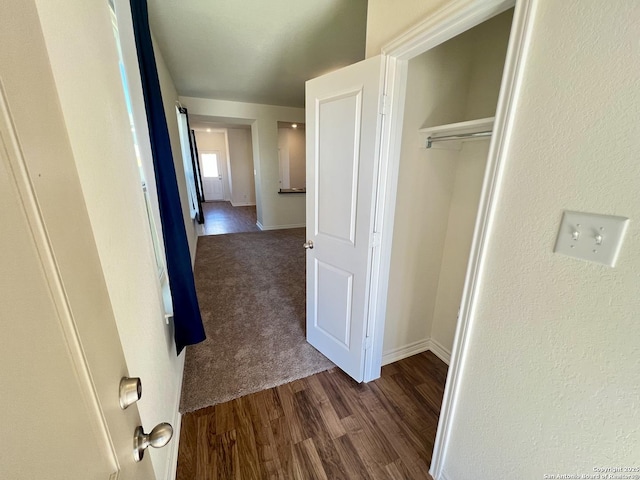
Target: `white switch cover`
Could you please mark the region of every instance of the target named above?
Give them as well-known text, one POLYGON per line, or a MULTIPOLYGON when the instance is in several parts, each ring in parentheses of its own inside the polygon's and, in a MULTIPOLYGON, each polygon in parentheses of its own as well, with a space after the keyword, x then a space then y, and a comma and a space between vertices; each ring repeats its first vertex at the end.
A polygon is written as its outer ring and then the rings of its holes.
POLYGON ((629 221, 629 219, 625 217, 565 211, 562 220, 554 252, 589 261, 607 265, 613 267, 616 262, 629 221))

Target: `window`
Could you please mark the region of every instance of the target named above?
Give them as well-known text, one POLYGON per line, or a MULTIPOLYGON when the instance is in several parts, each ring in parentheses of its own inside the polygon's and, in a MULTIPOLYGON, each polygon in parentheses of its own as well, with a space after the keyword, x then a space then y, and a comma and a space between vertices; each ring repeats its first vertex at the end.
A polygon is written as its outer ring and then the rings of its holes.
POLYGON ((202 173, 203 177, 219 177, 218 166, 218 161, 216 153, 202 153, 201 158, 203 171, 202 173))
POLYGON ((148 190, 143 167, 143 162, 136 134, 131 97, 126 75, 118 30, 117 21, 114 9, 112 2, 109 2, 111 9, 112 24, 118 52, 121 77, 125 99, 132 135, 132 140, 134 147, 146 210, 148 224, 150 231, 158 276, 162 284, 166 283, 166 270, 164 257, 164 253, 153 212, 150 194, 148 190))

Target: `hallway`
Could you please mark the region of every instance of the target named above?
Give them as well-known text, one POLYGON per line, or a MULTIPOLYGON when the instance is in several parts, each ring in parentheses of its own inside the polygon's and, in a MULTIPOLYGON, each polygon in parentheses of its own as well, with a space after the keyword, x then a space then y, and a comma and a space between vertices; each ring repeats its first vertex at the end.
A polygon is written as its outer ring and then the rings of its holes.
POLYGON ((337 368, 283 385, 184 415, 180 437, 177 480, 201 479, 222 480, 234 479, 251 480, 272 478, 297 480, 316 479, 334 479, 425 480, 431 478, 428 473, 448 367, 431 352, 425 352, 383 367, 381 379, 359 385, 337 368))
POLYGON ((197 293, 207 338, 204 342, 187 348, 181 407, 183 413, 219 403, 310 375, 334 367, 332 363, 305 341, 305 251, 302 247, 305 236, 304 228, 204 236, 199 237, 194 273, 197 293))
POLYGON ((255 207, 232 207, 229 202, 204 203, 205 223, 199 242, 195 270, 196 283, 208 340, 188 350, 181 404, 183 420, 180 436, 177 479, 277 479, 427 479, 448 366, 428 351, 383 367, 381 379, 365 384, 356 383, 306 343, 304 331, 304 251, 298 247, 304 242, 304 228, 264 232, 257 229, 255 207))
POLYGON ((202 203, 205 223, 197 226, 199 236, 214 235, 234 233, 253 232, 260 231, 256 224, 257 220, 256 210, 256 206, 232 206, 230 202, 226 201, 213 201, 202 203))

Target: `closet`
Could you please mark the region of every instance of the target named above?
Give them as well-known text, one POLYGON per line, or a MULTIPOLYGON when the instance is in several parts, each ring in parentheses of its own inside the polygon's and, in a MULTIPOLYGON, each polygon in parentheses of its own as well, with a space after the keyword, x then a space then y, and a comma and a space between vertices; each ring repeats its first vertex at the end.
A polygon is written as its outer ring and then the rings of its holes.
POLYGON ((506 53, 513 13, 511 9, 436 47, 409 61, 393 238, 383 353, 383 365, 429 348, 448 363, 453 343, 481 190, 506 53))

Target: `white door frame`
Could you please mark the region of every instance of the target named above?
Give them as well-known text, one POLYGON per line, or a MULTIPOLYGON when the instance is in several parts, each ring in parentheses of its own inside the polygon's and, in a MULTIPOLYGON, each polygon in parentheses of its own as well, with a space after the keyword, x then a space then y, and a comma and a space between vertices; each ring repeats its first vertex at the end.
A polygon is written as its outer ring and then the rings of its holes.
POLYGON ((368 332, 373 336, 372 348, 365 353, 365 382, 380 377, 393 232, 408 65, 409 60, 516 5, 505 64, 481 196, 456 332, 433 453, 430 473, 436 480, 440 478, 449 438, 456 401, 459 393, 470 331, 474 314, 492 222, 498 202, 498 194, 509 141, 513 127, 516 105, 523 76, 525 59, 537 0, 455 0, 397 38, 381 49, 386 61, 385 87, 383 97, 385 118, 382 129, 374 229, 380 238, 380 248, 374 248, 372 269, 368 332))

